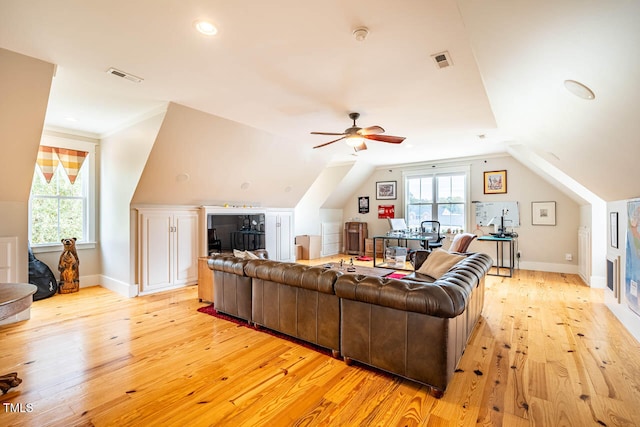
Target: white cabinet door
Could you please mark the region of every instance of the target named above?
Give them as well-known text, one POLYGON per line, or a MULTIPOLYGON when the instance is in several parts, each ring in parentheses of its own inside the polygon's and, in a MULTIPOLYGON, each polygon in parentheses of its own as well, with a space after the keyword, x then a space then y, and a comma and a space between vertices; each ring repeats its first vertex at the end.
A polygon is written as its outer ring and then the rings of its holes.
POLYGON ((172 284, 173 272, 173 264, 172 243, 173 233, 171 233, 172 221, 172 217, 170 213, 166 212, 145 212, 140 217, 140 250, 141 260, 140 264, 141 270, 141 292, 147 292, 167 287, 172 284))
POLYGON ((270 259, 281 261, 292 261, 293 255, 293 212, 267 212, 265 216, 265 248, 267 249, 270 259))
POLYGON ((198 212, 186 212, 184 213, 176 213, 174 216, 174 236, 175 240, 174 249, 175 267, 174 271, 173 284, 177 285, 184 284, 188 284, 197 282, 198 268, 198 212))
POLYGON ((270 259, 277 260, 278 252, 278 215, 271 213, 267 213, 265 216, 265 248, 267 251, 270 259))
POLYGON ((140 273, 140 293, 146 293, 173 287, 197 283, 199 222, 197 210, 178 210, 140 209, 139 214, 139 235, 140 243, 139 247, 140 255, 139 263, 140 273))
POLYGON ((280 245, 279 252, 280 257, 279 260, 284 261, 292 261, 292 257, 293 225, 293 215, 289 211, 284 213, 280 213, 279 241, 280 245))

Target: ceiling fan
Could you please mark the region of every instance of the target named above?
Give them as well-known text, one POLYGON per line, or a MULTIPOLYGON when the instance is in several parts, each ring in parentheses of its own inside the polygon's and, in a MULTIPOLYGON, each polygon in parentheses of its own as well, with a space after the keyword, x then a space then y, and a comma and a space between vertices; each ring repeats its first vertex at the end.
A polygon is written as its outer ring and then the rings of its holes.
POLYGON ((311 132, 311 134, 318 135, 340 136, 341 137, 314 147, 313 148, 320 148, 341 140, 345 139, 348 144, 353 147, 356 152, 368 149, 365 143, 365 139, 395 144, 401 144, 405 139, 405 137, 392 136, 388 135, 379 135, 385 131, 381 126, 373 126, 362 128, 356 126, 356 120, 359 118, 360 114, 354 112, 349 114, 349 118, 353 120, 353 125, 342 133, 320 132, 311 132))

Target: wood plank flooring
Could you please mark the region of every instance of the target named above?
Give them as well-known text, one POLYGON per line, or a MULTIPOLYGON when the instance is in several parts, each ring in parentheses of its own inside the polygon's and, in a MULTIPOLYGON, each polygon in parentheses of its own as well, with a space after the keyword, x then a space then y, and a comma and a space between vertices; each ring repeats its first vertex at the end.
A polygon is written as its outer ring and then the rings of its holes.
POLYGON ((1 397, 0 425, 5 426, 255 426, 419 426, 640 426, 640 346, 602 303, 602 291, 587 288, 577 276, 518 270, 513 278, 488 277, 484 313, 444 398, 435 400, 421 385, 355 364, 351 366, 302 346, 197 312, 200 306, 195 287, 129 299, 99 287, 81 289, 79 293, 60 295, 33 303, 31 320, 0 328, 0 373, 17 371, 24 382, 1 397))

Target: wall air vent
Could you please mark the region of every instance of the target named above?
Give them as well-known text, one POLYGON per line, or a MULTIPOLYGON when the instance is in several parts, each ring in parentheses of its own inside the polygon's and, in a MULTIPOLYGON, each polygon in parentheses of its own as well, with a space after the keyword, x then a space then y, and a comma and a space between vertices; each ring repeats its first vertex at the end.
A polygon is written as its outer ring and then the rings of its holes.
POLYGON ((139 83, 143 81, 143 79, 134 75, 125 72, 114 68, 107 69, 107 73, 138 83, 139 83))
POLYGON ((435 62, 438 69, 440 69, 448 67, 453 65, 449 52, 445 51, 443 52, 431 55, 435 62))

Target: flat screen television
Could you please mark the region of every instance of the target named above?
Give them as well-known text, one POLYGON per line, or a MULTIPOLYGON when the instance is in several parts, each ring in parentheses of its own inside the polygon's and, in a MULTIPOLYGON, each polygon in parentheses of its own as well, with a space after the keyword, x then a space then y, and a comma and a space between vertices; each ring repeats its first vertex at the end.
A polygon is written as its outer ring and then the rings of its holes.
POLYGON ((234 249, 243 251, 248 250, 265 249, 265 214, 259 214, 247 215, 243 214, 208 214, 207 219, 208 253, 219 252, 233 252, 234 249))

